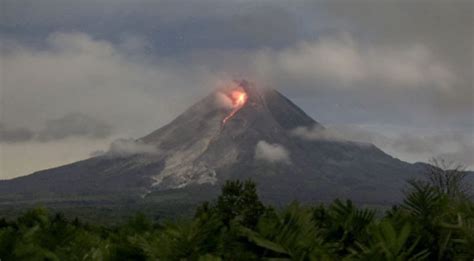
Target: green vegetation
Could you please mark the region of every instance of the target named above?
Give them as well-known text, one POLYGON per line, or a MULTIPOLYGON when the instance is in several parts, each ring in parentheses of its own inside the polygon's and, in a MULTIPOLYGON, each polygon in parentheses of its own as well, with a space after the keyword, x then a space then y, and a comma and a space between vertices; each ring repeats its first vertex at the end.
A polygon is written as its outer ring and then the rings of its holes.
POLYGON ((204 260, 407 260, 472 260, 474 256, 474 204, 464 185, 462 173, 433 170, 426 180, 411 181, 404 201, 382 215, 377 215, 374 210, 358 208, 349 201, 337 200, 326 206, 303 206, 295 202, 280 210, 262 204, 257 195, 255 184, 250 181, 229 181, 223 186, 221 195, 214 201, 202 204, 196 211, 194 218, 154 223, 140 213, 123 225, 99 226, 82 223, 79 219, 69 220, 60 214, 51 214, 40 208, 28 211, 14 221, 0 220, 0 257, 2 261, 13 260, 204 260))

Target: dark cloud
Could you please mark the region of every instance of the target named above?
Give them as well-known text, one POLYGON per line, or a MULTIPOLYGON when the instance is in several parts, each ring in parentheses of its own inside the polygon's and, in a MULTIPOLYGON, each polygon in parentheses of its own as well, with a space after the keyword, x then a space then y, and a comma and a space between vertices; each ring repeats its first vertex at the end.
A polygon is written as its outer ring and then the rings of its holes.
MULTIPOLYGON (((451 161, 458 163, 471 170, 474 170, 474 146, 471 141, 471 143, 466 143, 461 145, 462 149, 453 151, 451 152, 439 153, 438 157, 451 161)), ((470 138, 474 139, 474 136, 470 138)))
POLYGON ((38 36, 60 31, 79 31, 117 43, 123 35, 144 35, 152 42, 150 55, 172 56, 198 49, 221 48, 258 48, 264 46, 279 46, 286 45, 299 39, 299 23, 289 7, 293 6, 283 1, 227 1, 207 0, 190 2, 186 1, 164 0, 152 1, 146 0, 132 1, 112 1, 108 0, 90 1, 59 1, 55 0, 29 1, 3 0, 3 12, 0 18, 0 32, 6 35, 23 38, 30 42, 37 42, 38 36))
POLYGON ((2 124, 0 122, 0 142, 5 142, 9 143, 20 142, 30 141, 34 136, 33 132, 25 128, 8 128, 2 124))
POLYGON ((415 43, 424 45, 433 52, 439 60, 443 61, 456 75, 456 81, 451 92, 432 96, 432 103, 441 109, 437 112, 443 113, 445 108, 453 110, 472 110, 474 99, 472 74, 474 57, 474 14, 474 1, 458 0, 449 1, 439 0, 427 1, 423 0, 405 1, 336 1, 326 2, 325 6, 335 20, 343 21, 341 27, 358 35, 370 45, 383 45, 395 48, 405 48, 415 43))
MULTIPOLYGON (((70 0, 1 0, 0 29, 2 73, 2 89, 1 118, 5 126, 25 126, 23 130, 2 130, 10 140, 49 140, 77 136, 90 138, 107 136, 108 128, 101 120, 86 120, 89 127, 77 128, 81 117, 62 118, 67 114, 78 111, 107 121, 119 136, 138 137, 165 124, 213 89, 218 81, 225 81, 233 77, 248 78, 261 86, 269 86, 280 90, 317 120, 331 124, 386 124, 437 129, 453 128, 466 136, 474 132, 473 109, 473 2, 460 0, 373 1, 369 0, 294 1, 266 0, 221 1, 215 0, 189 1, 161 0, 157 1, 97 0, 74 1, 70 0), (46 128, 43 123, 56 118, 46 128)), ((365 133, 366 137, 371 137, 388 148, 412 155, 429 153, 435 140, 423 141, 418 137, 403 136, 408 142, 396 142, 365 133)), ((459 148, 465 138, 442 135, 437 138, 453 141, 442 146, 451 148, 438 153, 470 157, 469 149, 459 148)), ((401 137, 409 130, 396 134, 401 137)))
POLYGON ((77 136, 75 137, 96 138, 103 138, 108 137, 111 133, 112 128, 108 124, 93 117, 86 115, 78 113, 74 113, 72 114, 68 114, 58 119, 50 120, 46 122, 46 127, 38 133, 38 139, 41 141, 57 140, 77 136))
POLYGON ((7 128, 4 124, 0 124, 0 142, 6 142, 11 143, 33 141, 47 142, 60 140, 71 137, 79 137, 91 139, 99 139, 109 137, 112 132, 112 127, 108 124, 100 120, 90 116, 79 113, 71 113, 60 118, 46 121, 43 128, 38 131, 32 130, 25 128, 7 128))
MULTIPOLYGON (((57 32, 83 32, 95 41, 102 39, 121 55, 131 46, 140 46, 141 57, 153 57, 162 63, 164 55, 183 67, 202 67, 207 70, 254 76, 257 70, 265 70, 264 84, 270 83, 277 88, 284 90, 292 96, 330 97, 347 110, 353 106, 353 100, 360 100, 370 110, 381 105, 388 107, 383 113, 393 113, 389 117, 400 117, 394 113, 396 107, 415 107, 411 111, 431 110, 445 120, 452 112, 470 117, 473 105, 472 73, 473 33, 472 1, 423 1, 317 1, 220 1, 208 0, 191 3, 187 1, 112 1, 108 0, 92 1, 7 1, 0 31, 18 39, 22 33, 48 47, 49 43, 44 41, 47 35, 57 32), (256 67, 250 66, 257 54, 261 56, 263 50, 269 50, 269 63, 258 63, 256 67), (336 91, 333 87, 351 86, 351 90, 336 91), (215 62, 216 53, 225 53, 215 62), (130 41, 131 36, 141 40, 130 41), (198 61, 194 58, 204 53, 198 61), (442 91, 440 85, 449 87, 442 91), (342 33, 350 37, 339 37, 342 33), (337 61, 347 61, 341 64, 337 61)), ((387 115, 373 115, 378 122, 387 115)), ((374 112, 362 111, 359 117, 374 112)), ((405 117, 409 117, 408 113, 400 112, 405 117)), ((459 120, 456 125, 467 121, 459 120)))
POLYGON ((472 106, 468 103, 472 97, 472 87, 461 84, 462 79, 450 64, 441 59, 434 51, 424 44, 413 43, 406 46, 395 46, 368 44, 349 33, 323 37, 315 41, 306 41, 291 47, 277 50, 268 49, 259 51, 254 56, 253 71, 261 83, 277 87, 291 98, 302 99, 303 103, 297 103, 307 109, 317 120, 322 118, 331 123, 375 123, 375 122, 408 124, 420 126, 441 124, 472 125, 472 106), (461 92, 466 96, 453 108, 451 101, 461 92))
POLYGON ((400 154, 406 153, 410 155, 426 155, 427 160, 432 157, 443 158, 447 160, 457 162, 472 169, 474 168, 474 135, 471 133, 461 133, 454 131, 450 131, 448 132, 443 132, 425 135, 422 134, 416 135, 409 133, 403 133, 392 139, 388 139, 387 143, 393 150, 402 153, 400 154))

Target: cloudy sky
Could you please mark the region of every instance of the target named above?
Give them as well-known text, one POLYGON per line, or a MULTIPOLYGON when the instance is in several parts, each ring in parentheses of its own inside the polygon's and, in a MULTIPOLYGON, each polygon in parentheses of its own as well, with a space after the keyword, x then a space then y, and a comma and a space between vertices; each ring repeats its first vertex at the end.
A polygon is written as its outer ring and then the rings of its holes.
POLYGON ((96 151, 107 149, 111 142, 119 138, 138 138, 165 124, 221 83, 234 78, 246 78, 260 86, 273 87, 286 95, 315 119, 346 138, 374 143, 389 153, 406 161, 425 161, 434 156, 442 156, 474 167, 474 96, 473 89, 474 31, 474 2, 470 0, 401 0, 319 1, 241 0, 229 1, 207 0, 196 1, 108 0, 0 0, 0 178, 10 178, 86 158, 96 151))

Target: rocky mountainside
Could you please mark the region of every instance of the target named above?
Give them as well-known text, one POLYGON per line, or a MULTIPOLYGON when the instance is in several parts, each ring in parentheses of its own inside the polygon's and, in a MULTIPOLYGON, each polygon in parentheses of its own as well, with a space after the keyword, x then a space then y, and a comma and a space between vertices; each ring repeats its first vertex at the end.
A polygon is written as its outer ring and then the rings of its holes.
POLYGON ((424 170, 422 164, 410 164, 391 157, 373 145, 337 139, 324 138, 308 139, 296 134, 295 130, 303 128, 315 132, 325 130, 322 126, 276 90, 257 88, 242 80, 231 87, 217 90, 194 105, 167 125, 132 143, 138 149, 119 152, 111 150, 103 155, 63 166, 34 173, 30 175, 0 182, 0 204, 7 204, 15 202, 60 201, 66 202, 87 201, 97 204, 119 200, 164 202, 171 197, 175 201, 198 201, 212 196, 226 179, 252 179, 258 183, 261 196, 266 201, 280 204, 296 199, 303 201, 327 201, 337 198, 350 198, 357 202, 371 204, 389 204, 400 200, 407 179, 415 177, 424 170))

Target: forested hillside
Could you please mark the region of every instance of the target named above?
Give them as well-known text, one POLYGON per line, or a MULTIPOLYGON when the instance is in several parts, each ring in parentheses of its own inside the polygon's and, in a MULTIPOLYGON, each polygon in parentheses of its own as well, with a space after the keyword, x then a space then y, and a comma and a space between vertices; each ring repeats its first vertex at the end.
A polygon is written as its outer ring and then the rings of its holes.
POLYGON ((221 195, 214 201, 202 204, 196 211, 193 218, 178 220, 152 221, 140 213, 124 224, 105 226, 84 223, 77 219, 68 220, 61 214, 53 214, 42 208, 30 210, 15 220, 0 219, 0 257, 1 261, 14 260, 264 260, 268 259, 279 260, 472 260, 474 256, 474 203, 463 180, 465 175, 457 172, 448 174, 444 171, 430 175, 428 179, 408 182, 406 197, 402 203, 381 214, 371 209, 358 208, 349 201, 336 200, 330 205, 305 206, 295 202, 281 209, 266 206, 259 200, 255 184, 250 181, 229 181, 222 188, 221 195))

